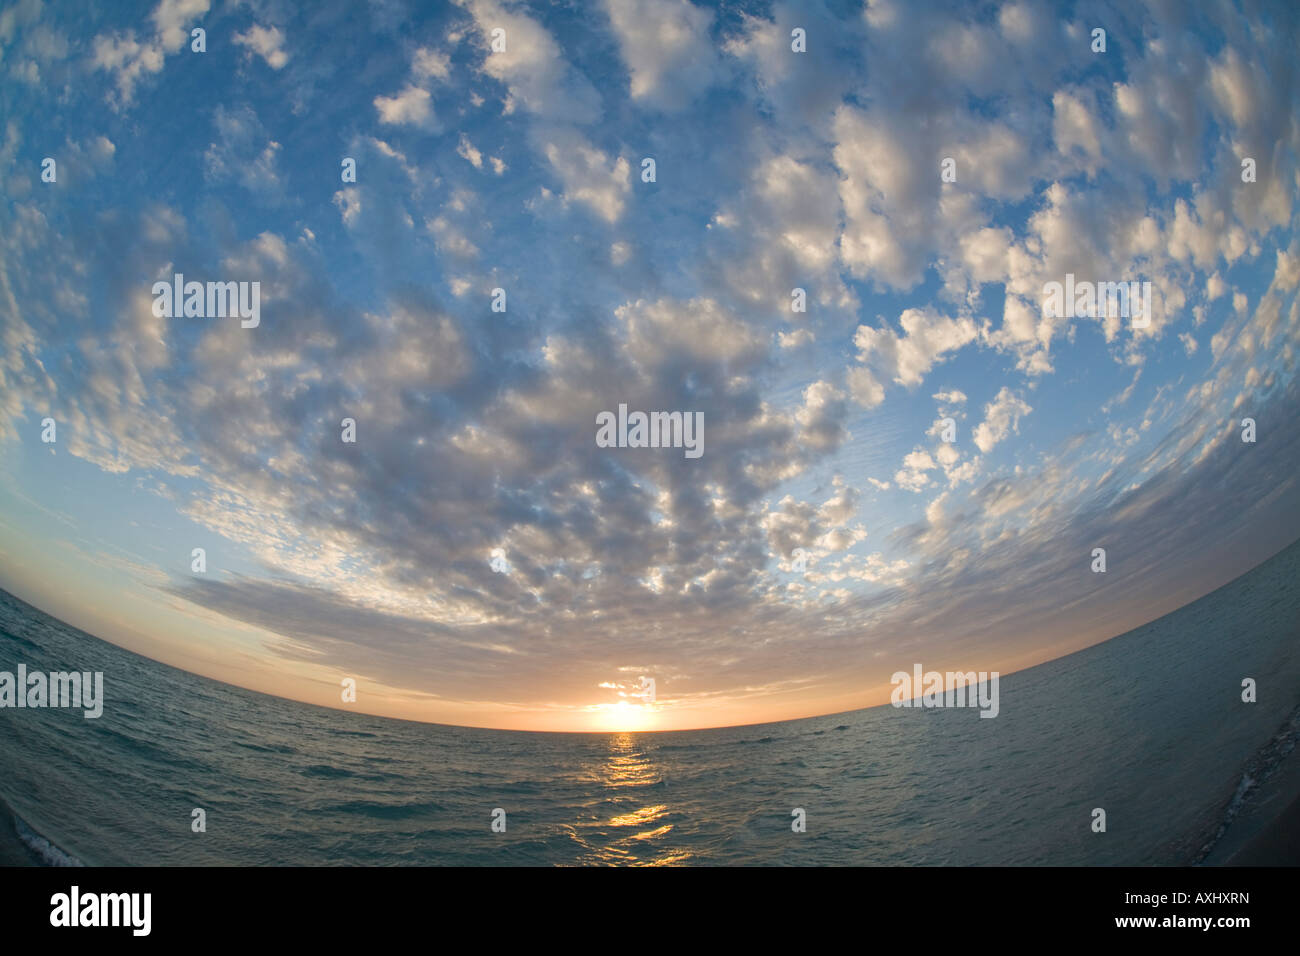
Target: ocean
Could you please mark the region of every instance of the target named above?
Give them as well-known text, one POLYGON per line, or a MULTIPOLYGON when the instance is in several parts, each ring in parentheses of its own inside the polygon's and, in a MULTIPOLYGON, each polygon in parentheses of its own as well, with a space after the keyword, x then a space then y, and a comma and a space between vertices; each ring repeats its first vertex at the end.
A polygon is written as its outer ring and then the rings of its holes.
POLYGON ((691 732, 563 734, 481 730, 399 721, 300 704, 228 686, 137 656, 70 627, 0 591, 0 671, 103 671, 106 697, 102 718, 87 721, 78 709, 0 709, 0 860, 66 865, 1044 865, 1182 864, 1200 860, 1249 794, 1292 750, 1300 717, 1300 541, 1245 575, 1180 610, 1099 645, 1001 679, 999 716, 981 720, 978 710, 878 707, 819 718, 691 732), (1258 681, 1258 702, 1241 701, 1242 678, 1258 681), (193 809, 206 811, 206 833, 191 832, 193 809), (1106 832, 1092 832, 1093 808, 1106 810, 1106 832), (806 813, 806 833, 792 832, 793 809, 806 813), (491 830, 496 808, 505 810, 506 832, 491 830))

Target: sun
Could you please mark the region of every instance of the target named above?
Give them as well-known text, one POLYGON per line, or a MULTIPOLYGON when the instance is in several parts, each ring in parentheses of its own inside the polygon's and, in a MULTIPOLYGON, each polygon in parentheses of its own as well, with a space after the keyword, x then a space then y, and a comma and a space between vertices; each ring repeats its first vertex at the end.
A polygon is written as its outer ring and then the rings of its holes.
POLYGON ((594 724, 597 730, 615 732, 626 732, 651 729, 656 722, 657 712, 644 705, 631 702, 621 698, 618 702, 596 705, 592 711, 594 724))

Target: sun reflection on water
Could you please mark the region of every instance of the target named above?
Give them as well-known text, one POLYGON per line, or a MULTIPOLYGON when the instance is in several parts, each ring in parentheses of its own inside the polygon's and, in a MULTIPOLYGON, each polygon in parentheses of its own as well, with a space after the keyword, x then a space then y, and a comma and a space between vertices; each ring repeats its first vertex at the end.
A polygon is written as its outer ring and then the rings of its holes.
POLYGON ((673 865, 688 862, 694 855, 687 849, 667 845, 675 829, 674 814, 670 804, 671 792, 663 771, 638 744, 636 735, 628 733, 615 733, 608 738, 609 752, 599 769, 599 779, 605 790, 598 819, 581 827, 575 836, 590 848, 586 863, 651 866, 673 865))

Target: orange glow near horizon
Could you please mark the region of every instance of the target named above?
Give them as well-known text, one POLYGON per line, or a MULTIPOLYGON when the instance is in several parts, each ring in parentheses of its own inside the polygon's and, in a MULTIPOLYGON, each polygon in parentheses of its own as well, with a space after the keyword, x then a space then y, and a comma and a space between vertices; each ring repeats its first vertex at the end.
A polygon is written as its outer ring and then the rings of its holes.
POLYGON ((621 699, 616 702, 596 705, 591 709, 593 729, 599 731, 620 733, 645 731, 658 729, 658 710, 652 706, 621 699))
MULTIPOLYGON (((718 729, 835 715, 889 703, 889 669, 842 674, 792 687, 686 693, 660 681, 658 699, 651 703, 634 694, 616 698, 594 679, 590 697, 555 701, 453 699, 377 682, 362 674, 346 674, 329 665, 277 657, 272 650, 284 638, 252 624, 235 624, 218 613, 178 602, 118 570, 92 564, 95 574, 78 573, 70 552, 54 551, 11 571, 7 589, 60 620, 121 648, 198 676, 274 697, 367 716, 478 729, 557 733, 648 733, 718 729), (340 678, 359 677, 359 699, 352 705, 340 701, 340 678), (67 591, 59 582, 78 579, 77 591, 67 591)), ((1032 650, 1016 653, 1004 648, 978 667, 936 649, 925 663, 927 669, 996 670, 1004 676, 1080 650, 1127 630, 1126 625, 1095 619, 1090 629, 1079 628, 1066 640, 1037 640, 1032 650)), ((1178 607, 1175 595, 1165 596, 1166 606, 1132 608, 1130 618, 1146 622, 1178 607)), ((34 553, 29 539, 25 549, 14 548, 11 553, 34 553)), ((634 691, 636 680, 623 678, 634 691)), ((0 544, 7 537, 0 528, 0 544)))

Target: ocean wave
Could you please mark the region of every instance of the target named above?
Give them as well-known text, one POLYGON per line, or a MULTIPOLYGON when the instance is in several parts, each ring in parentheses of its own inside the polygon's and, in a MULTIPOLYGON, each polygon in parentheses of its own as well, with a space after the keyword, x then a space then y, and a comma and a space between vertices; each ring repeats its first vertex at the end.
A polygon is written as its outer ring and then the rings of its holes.
POLYGON ((249 750, 261 753, 288 755, 297 755, 299 752, 292 747, 285 745, 274 745, 266 746, 234 740, 233 745, 249 750))
POLYGON ((18 814, 11 811, 15 832, 24 845, 35 854, 45 865, 55 867, 80 867, 85 866, 81 860, 56 845, 34 829, 18 814))
POLYGON ((1192 863, 1200 864, 1208 857, 1222 838, 1232 823, 1266 780, 1270 778, 1300 742, 1300 706, 1298 706, 1272 738, 1253 755, 1244 768, 1235 791, 1227 803, 1212 835, 1204 843, 1192 863))
POLYGON ((0 636, 2 636, 8 641, 19 645, 32 652, 42 653, 44 649, 39 645, 27 639, 16 634, 11 633, 7 630, 0 630, 0 636))
POLYGON ((343 768, 327 765, 312 765, 297 771, 302 775, 310 777, 339 778, 345 778, 357 776, 354 772, 343 768))
POLYGON ((319 813, 336 814, 347 816, 356 815, 373 818, 395 820, 427 817, 445 810, 444 806, 435 802, 386 803, 370 800, 358 800, 333 804, 321 807, 319 813))

